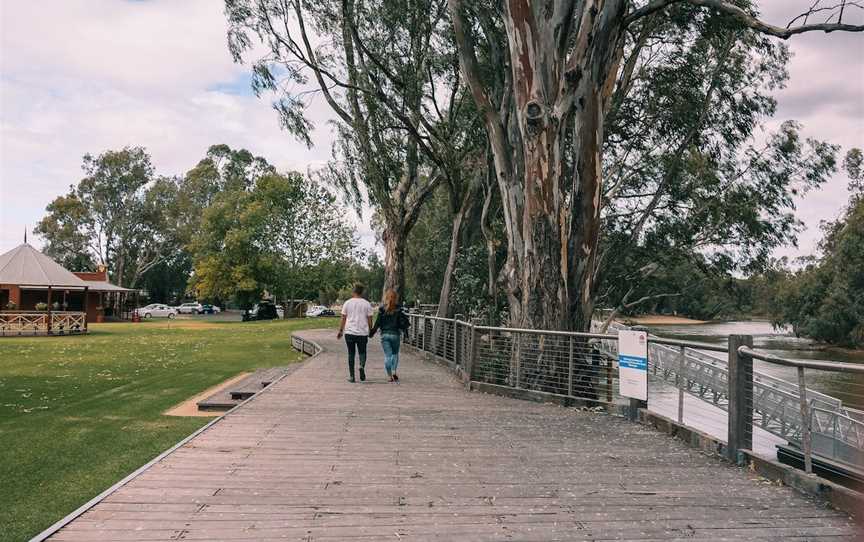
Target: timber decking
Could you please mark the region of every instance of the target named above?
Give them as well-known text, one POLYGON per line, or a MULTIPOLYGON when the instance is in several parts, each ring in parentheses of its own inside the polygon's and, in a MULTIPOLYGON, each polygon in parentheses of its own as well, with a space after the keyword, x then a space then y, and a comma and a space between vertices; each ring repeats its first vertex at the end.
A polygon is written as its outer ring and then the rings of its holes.
POLYGON ((197 403, 198 409, 202 411, 228 411, 265 388, 285 374, 289 374, 298 368, 301 364, 294 364, 287 367, 278 367, 258 370, 229 387, 219 391, 197 403))
POLYGON ((54 535, 51 540, 83 541, 174 540, 357 540, 538 541, 561 540, 856 540, 859 534, 850 518, 783 487, 751 479, 747 472, 698 452, 673 439, 617 417, 466 391, 445 369, 403 351, 400 367, 401 384, 386 384, 379 341, 371 341, 367 383, 349 384, 341 345, 330 332, 304 332, 304 336, 319 343, 325 350, 285 379, 279 381, 126 484, 54 535))

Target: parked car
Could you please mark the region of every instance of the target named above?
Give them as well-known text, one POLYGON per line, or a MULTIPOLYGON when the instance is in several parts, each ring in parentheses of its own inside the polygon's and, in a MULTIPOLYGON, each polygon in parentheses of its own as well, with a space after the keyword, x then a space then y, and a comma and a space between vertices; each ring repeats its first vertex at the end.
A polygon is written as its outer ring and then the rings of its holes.
POLYGON ((242 316, 243 321, 280 319, 284 318, 284 312, 282 307, 276 305, 271 302, 262 302, 254 305, 252 309, 246 311, 242 316))
POLYGON ((318 305, 313 305, 308 308, 305 314, 306 317, 318 317, 323 315, 324 311, 328 310, 326 307, 318 305))
POLYGON ((306 317, 318 317, 335 316, 335 312, 331 309, 325 306, 315 305, 317 306, 311 306, 305 313, 306 317))
POLYGON ((137 314, 140 318, 150 319, 148 318, 160 318, 162 317, 172 319, 176 316, 178 312, 175 308, 162 304, 151 304, 144 307, 135 309, 133 313, 137 314))
POLYGON ((197 314, 201 313, 202 307, 201 303, 195 302, 187 302, 180 305, 176 308, 177 312, 181 314, 197 314))
POLYGON ((220 308, 218 306, 209 304, 203 304, 200 309, 199 314, 217 314, 221 312, 220 308))

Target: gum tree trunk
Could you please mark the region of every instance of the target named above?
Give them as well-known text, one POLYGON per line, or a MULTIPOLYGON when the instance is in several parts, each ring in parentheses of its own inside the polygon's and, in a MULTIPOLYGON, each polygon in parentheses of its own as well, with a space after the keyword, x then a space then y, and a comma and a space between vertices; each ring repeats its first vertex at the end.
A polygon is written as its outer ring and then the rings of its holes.
POLYGON ((447 263, 445 268, 441 291, 440 290, 437 317, 448 318, 452 315, 452 311, 450 299, 453 285, 453 274, 455 270, 458 254, 462 244, 463 232, 463 228, 465 224, 465 219, 472 207, 472 203, 474 192, 471 188, 466 188, 461 200, 455 210, 452 221, 450 246, 447 263))
POLYGON ((593 310, 592 277, 600 224, 601 155, 603 118, 623 49, 621 36, 627 2, 623 0, 551 0, 543 3, 526 0, 505 0, 502 13, 508 48, 512 99, 495 107, 482 83, 472 34, 465 21, 462 0, 449 0, 462 72, 483 117, 495 161, 508 238, 508 254, 504 274, 513 325, 530 328, 587 330, 593 310))
POLYGON ((397 294, 399 299, 403 298, 405 281, 404 274, 404 264, 407 233, 406 229, 402 224, 388 226, 383 233, 384 254, 384 293, 389 289, 393 289, 397 294))

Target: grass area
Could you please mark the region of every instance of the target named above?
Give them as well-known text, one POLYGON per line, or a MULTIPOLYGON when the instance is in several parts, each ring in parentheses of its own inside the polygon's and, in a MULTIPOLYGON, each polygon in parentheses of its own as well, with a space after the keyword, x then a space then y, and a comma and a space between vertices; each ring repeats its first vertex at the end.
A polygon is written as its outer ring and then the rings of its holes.
POLYGON ((337 325, 335 319, 235 323, 218 323, 198 320, 92 325, 90 336, 15 338, 0 338, 0 537, 3 542, 30 538, 209 421, 211 418, 182 418, 162 416, 164 411, 184 400, 245 370, 282 365, 299 360, 302 356, 291 349, 290 334, 294 330, 337 325))

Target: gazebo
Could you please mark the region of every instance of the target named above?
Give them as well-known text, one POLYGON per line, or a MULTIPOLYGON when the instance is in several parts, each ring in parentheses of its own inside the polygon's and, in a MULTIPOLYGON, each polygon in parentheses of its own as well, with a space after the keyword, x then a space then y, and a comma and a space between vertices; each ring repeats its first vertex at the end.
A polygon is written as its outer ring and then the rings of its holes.
POLYGON ((0 335, 58 335, 87 333, 88 322, 99 320, 101 315, 97 308, 105 294, 133 291, 108 283, 104 274, 98 277, 87 276, 83 278, 69 271, 25 242, 12 250, 0 255, 0 335))

